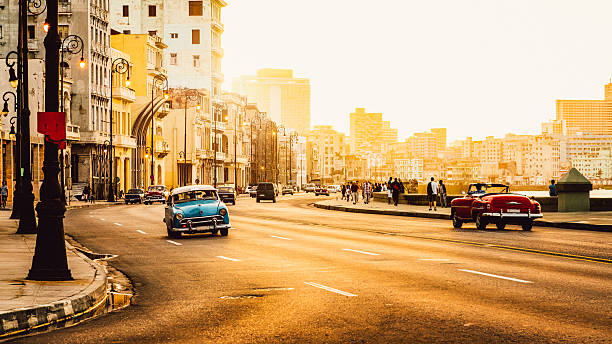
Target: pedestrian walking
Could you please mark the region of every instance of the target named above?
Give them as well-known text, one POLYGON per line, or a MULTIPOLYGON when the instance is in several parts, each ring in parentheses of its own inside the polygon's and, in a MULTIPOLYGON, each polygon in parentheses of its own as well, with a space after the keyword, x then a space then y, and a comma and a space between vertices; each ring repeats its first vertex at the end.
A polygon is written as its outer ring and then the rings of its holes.
POLYGON ((346 187, 343 183, 341 191, 342 195, 342 199, 344 199, 346 194, 346 187))
POLYGON ((399 183, 397 178, 395 178, 391 185, 392 195, 394 206, 397 206, 399 201, 399 197, 400 189, 399 183))
POLYGON ((447 198, 447 193, 445 183, 444 185, 443 180, 439 180, 439 190, 440 206, 443 207, 448 207, 447 198))
POLYGON ((437 195, 438 191, 438 184, 435 182, 434 177, 431 177, 431 181, 428 183, 427 187, 427 191, 429 207, 429 211, 433 210, 432 209, 432 203, 433 205, 434 211, 437 211, 436 202, 437 195))
POLYGON ((358 194, 359 188, 357 182, 353 182, 351 186, 351 194, 353 198, 353 204, 357 204, 359 200, 359 196, 358 198, 359 192, 358 194))
POLYGON ((1 206, 3 209, 7 207, 6 206, 8 195, 8 188, 6 180, 4 180, 1 187, 0 188, 1 206))
POLYGON ((401 180, 401 179, 398 178, 399 189, 399 193, 402 194, 406 193, 405 192, 405 188, 401 180))
POLYGON ((368 204, 370 201, 372 189, 371 184, 368 182, 364 182, 363 187, 364 204, 368 204))

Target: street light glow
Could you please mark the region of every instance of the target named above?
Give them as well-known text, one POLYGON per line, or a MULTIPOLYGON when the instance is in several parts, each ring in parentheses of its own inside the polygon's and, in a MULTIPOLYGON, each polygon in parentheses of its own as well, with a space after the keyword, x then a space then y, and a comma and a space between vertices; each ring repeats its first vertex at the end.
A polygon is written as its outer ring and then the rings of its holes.
POLYGON ((43 24, 43 29, 45 33, 48 33, 50 28, 50 24, 48 22, 46 18, 45 21, 43 24))
POLYGON ((129 87, 131 83, 129 76, 126 81, 126 87, 129 87))
POLYGON ((84 58, 82 57, 80 60, 79 65, 81 69, 84 69, 86 66, 86 62, 84 58))

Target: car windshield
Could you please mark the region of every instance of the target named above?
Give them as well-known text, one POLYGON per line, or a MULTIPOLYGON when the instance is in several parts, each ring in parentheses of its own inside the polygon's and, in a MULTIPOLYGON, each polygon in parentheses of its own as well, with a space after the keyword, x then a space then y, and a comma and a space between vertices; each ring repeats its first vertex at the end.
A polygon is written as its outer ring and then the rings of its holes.
POLYGON ((131 194, 140 194, 144 193, 144 191, 140 189, 131 189, 126 193, 131 194))
POLYGON ((234 191, 235 190, 231 187, 219 187, 219 192, 224 192, 233 193, 234 191))
POLYGON ((149 192, 161 192, 165 191, 165 187, 163 186, 150 186, 148 189, 149 192))
POLYGON ((173 195, 173 203, 181 203, 194 201, 201 200, 218 200, 216 191, 212 190, 194 190, 196 191, 191 191, 177 194, 173 195))
POLYGON ((508 186, 502 185, 494 185, 478 184, 474 184, 469 186, 468 194, 480 194, 503 193, 508 193, 508 186))

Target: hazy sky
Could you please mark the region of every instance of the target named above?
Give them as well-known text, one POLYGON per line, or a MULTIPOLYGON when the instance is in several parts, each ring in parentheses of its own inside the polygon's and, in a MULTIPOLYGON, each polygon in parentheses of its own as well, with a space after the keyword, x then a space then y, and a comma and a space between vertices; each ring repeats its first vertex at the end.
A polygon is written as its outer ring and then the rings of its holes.
POLYGON ((227 0, 229 4, 221 13, 225 28, 222 41, 225 52, 222 68, 226 78, 224 89, 231 89, 231 79, 237 75, 252 74, 261 67, 292 68, 295 76, 311 78, 311 124, 331 124, 338 130, 349 133, 348 115, 356 107, 364 107, 371 112, 380 112, 397 129, 401 140, 415 132, 427 130, 432 127, 447 127, 449 140, 490 135, 502 136, 506 133, 540 133, 541 122, 555 118, 555 99, 603 99, 603 84, 608 82, 612 72, 612 0, 418 0, 227 0))

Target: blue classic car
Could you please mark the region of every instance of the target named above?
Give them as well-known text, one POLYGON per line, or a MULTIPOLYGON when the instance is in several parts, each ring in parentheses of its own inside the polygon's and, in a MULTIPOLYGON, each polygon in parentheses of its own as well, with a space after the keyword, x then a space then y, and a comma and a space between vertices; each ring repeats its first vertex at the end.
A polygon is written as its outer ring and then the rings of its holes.
POLYGON ((168 236, 173 238, 180 237, 182 233, 186 233, 209 232, 216 236, 219 231, 222 236, 227 236, 230 226, 228 209, 219 197, 217 191, 214 187, 206 185, 191 185, 174 189, 169 196, 165 210, 165 215, 164 219, 167 229, 168 236))

